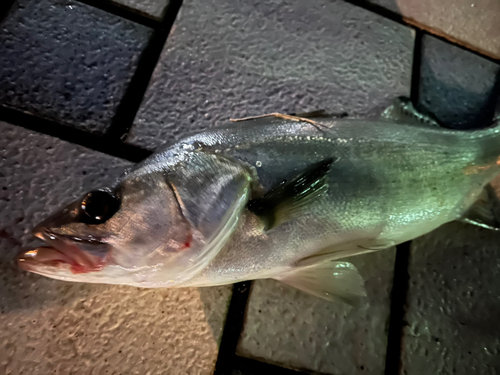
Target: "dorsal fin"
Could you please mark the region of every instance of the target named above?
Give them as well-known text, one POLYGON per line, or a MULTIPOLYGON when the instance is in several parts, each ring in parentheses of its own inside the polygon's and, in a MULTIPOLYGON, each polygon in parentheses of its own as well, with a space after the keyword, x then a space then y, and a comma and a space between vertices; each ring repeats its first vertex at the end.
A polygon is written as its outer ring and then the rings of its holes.
POLYGON ((441 126, 435 118, 430 114, 425 114, 420 112, 415 109, 409 98, 401 97, 397 97, 394 101, 381 115, 380 118, 408 124, 427 125, 435 127, 439 127, 441 126))

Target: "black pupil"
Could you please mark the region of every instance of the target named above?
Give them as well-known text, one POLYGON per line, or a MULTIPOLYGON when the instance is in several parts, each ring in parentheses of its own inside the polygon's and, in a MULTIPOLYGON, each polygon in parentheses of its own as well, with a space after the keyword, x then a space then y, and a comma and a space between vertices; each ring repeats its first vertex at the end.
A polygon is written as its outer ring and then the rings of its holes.
POLYGON ((113 215, 118 207, 117 200, 111 193, 104 191, 94 191, 87 194, 83 200, 81 205, 81 209, 91 221, 98 222, 102 222, 106 220, 113 215))

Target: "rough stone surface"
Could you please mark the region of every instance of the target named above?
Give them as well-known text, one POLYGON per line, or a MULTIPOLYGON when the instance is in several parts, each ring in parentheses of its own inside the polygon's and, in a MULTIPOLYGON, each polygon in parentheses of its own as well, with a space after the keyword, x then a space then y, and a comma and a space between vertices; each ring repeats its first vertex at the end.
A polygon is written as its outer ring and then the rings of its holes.
POLYGON ((14 265, 13 256, 31 241, 30 229, 49 213, 88 190, 111 183, 128 163, 84 148, 0 122, 0 187, 0 267, 1 271, 0 298, 0 374, 212 374, 216 358, 231 289, 230 287, 169 289, 148 290, 129 287, 68 283, 23 272, 14 265))
POLYGON ((34 114, 89 131, 103 133, 108 126, 135 70, 139 56, 147 44, 152 30, 145 27, 75 1, 57 0, 17 0, 13 6, 10 13, 0 26, 0 104, 14 107, 34 114))
POLYGON ((169 4, 169 0, 112 0, 119 4, 135 10, 140 12, 153 18, 158 20, 162 19, 165 13, 167 5, 169 4))
POLYGON ((424 108, 433 112, 440 121, 447 126, 457 129, 480 128, 490 125, 495 103, 500 93, 500 65, 492 62, 465 50, 430 36, 424 36, 422 45, 421 76, 419 91, 419 104, 424 108))
POLYGON ((255 2, 227 0, 195 0, 184 3, 155 71, 127 142, 152 149, 165 142, 173 142, 188 133, 202 130, 226 121, 232 117, 242 117, 278 111, 288 113, 325 109, 331 112, 347 112, 352 116, 378 114, 396 95, 408 95, 411 72, 413 37, 410 29, 342 1, 312 2, 304 0, 277 2, 269 1, 255 2))
POLYGON ((383 374, 384 370, 387 341, 387 332, 395 254, 395 248, 379 252, 345 259, 354 263, 364 278, 368 296, 366 303, 355 309, 343 304, 328 302, 304 293, 273 280, 262 280, 255 282, 252 289, 243 332, 237 351, 239 355, 250 357, 292 368, 299 368, 331 374, 383 374))
MULTIPOLYGON (((500 60, 500 2, 496 0, 442 0, 438 1, 430 0, 392 0, 397 2, 397 8, 406 21, 428 30, 433 33, 440 35, 465 46, 500 60)), ((390 0, 376 0, 375 3, 390 4, 390 0)), ((389 9, 394 10, 394 4, 389 9)))
POLYGON ((500 324, 498 318, 500 311, 500 259, 498 255, 498 233, 460 223, 450 223, 425 236, 413 241, 409 271, 410 277, 407 303, 402 351, 403 374, 498 374, 500 370, 500 324))

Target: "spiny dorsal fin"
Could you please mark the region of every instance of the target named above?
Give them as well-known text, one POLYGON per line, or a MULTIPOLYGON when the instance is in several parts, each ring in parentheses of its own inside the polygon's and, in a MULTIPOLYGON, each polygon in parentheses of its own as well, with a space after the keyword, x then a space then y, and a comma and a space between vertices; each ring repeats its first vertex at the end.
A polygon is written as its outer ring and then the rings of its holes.
POLYGON ((322 109, 318 110, 306 112, 298 113, 291 113, 290 115, 304 118, 308 118, 327 117, 328 115, 326 111, 327 110, 322 109))
POLYGON ((500 201, 497 196, 493 187, 489 183, 484 189, 478 200, 474 203, 461 220, 461 221, 478 226, 496 231, 500 231, 500 201))
POLYGON ((403 97, 399 97, 394 100, 394 102, 381 114, 381 118, 403 123, 412 124, 422 125, 422 124, 431 126, 440 127, 440 125, 437 120, 433 118, 431 114, 425 114, 420 112, 416 110, 410 100, 410 99, 403 97))
POLYGON ((355 267, 352 263, 328 261, 303 267, 299 267, 276 278, 278 280, 305 292, 323 299, 330 301, 338 300, 351 305, 357 305, 366 294, 363 279, 355 267))
POLYGON ((260 198, 250 201, 247 208, 263 220, 268 230, 286 221, 300 213, 311 201, 322 195, 326 191, 328 186, 325 177, 334 161, 334 158, 328 158, 309 167, 295 177, 288 181, 284 181, 260 198))
POLYGON ((301 118, 336 118, 341 119, 349 116, 347 112, 335 113, 329 113, 325 111, 327 110, 322 109, 320 110, 319 110, 307 112, 295 114, 290 114, 301 118))

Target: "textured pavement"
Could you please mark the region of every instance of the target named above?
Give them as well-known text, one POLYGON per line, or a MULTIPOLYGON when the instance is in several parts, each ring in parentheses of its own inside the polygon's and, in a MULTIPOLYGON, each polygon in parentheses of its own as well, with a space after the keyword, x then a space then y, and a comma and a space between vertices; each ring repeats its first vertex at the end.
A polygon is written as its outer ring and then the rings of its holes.
POLYGON ((412 241, 409 271, 410 276, 403 341, 403 374, 497 374, 500 369, 500 349, 498 315, 500 311, 500 260, 498 254, 498 234, 482 229, 459 223, 450 223, 423 237, 412 241))
POLYGON ((166 142, 174 142, 184 135, 226 122, 230 119, 274 112, 303 112, 324 109, 332 113, 346 112, 351 116, 366 116, 380 113, 391 101, 394 96, 409 95, 413 41, 410 29, 341 1, 311 3, 307 1, 288 1, 283 3, 209 0, 205 1, 191 1, 184 4, 160 58, 127 142, 151 150, 166 142))
POLYGON ((404 21, 430 33, 447 39, 455 43, 496 59, 500 59, 500 2, 493 0, 442 0, 438 1, 428 0, 361 0, 365 5, 370 4, 380 7, 377 11, 387 11, 386 16, 393 17, 403 17, 404 21))
POLYGON ((255 358, 291 368, 311 370, 327 374, 384 374, 387 340, 387 329, 389 322, 390 303, 395 255, 395 248, 380 252, 346 259, 354 264, 364 278, 368 296, 366 303, 357 308, 338 303, 333 303, 316 298, 273 280, 257 280, 253 285, 243 331, 237 350, 238 354, 245 357, 255 358))
POLYGON ((451 128, 458 129, 466 129, 481 128, 489 125, 500 88, 500 65, 429 35, 424 35, 422 43, 422 49, 420 73, 419 98, 419 108, 432 112, 440 122, 451 128))
POLYGON ((407 22, 417 25, 437 35, 445 37, 459 44, 500 60, 500 3, 496 0, 442 0, 438 1, 428 0, 377 0, 381 3, 388 4, 388 8, 401 14, 407 22))
POLYGON ((500 307, 498 233, 453 222, 396 249, 352 258, 364 277, 368 294, 367 303, 357 308, 322 301, 273 280, 262 280, 224 287, 150 290, 116 286, 66 283, 19 271, 13 261, 14 255, 34 241, 29 230, 49 213, 87 191, 113 182, 122 171, 162 144, 171 143, 190 133, 222 124, 229 119, 277 111, 288 113, 322 109, 355 117, 375 117, 396 95, 410 96, 419 109, 432 112, 445 127, 468 130, 489 125, 500 90, 500 29, 500 10, 493 0, 466 2, 417 3, 405 0, 252 2, 221 0, 185 1, 176 15, 179 1, 10 0, 0 4, 0 266, 3 274, 0 289, 0 374, 288 374, 500 374, 500 325, 497 318, 500 307))
POLYGON ((108 128, 137 65, 138 58, 146 46, 153 30, 75 1, 38 0, 40 1, 16 1, 0 28, 0 105, 13 107, 46 118, 91 132, 104 133, 108 128))

